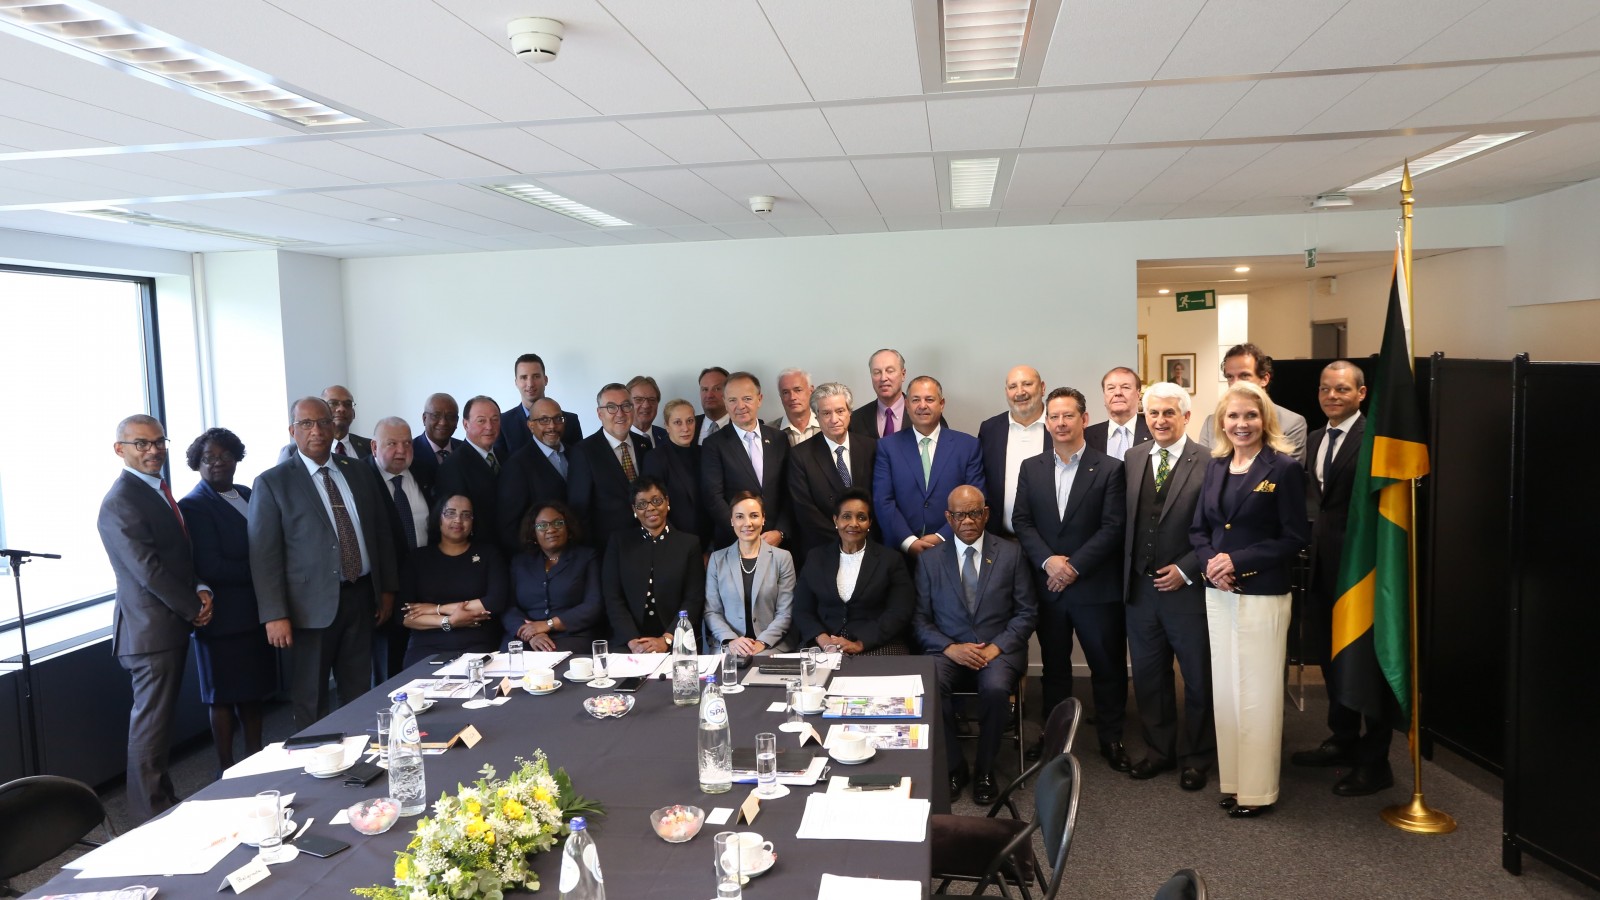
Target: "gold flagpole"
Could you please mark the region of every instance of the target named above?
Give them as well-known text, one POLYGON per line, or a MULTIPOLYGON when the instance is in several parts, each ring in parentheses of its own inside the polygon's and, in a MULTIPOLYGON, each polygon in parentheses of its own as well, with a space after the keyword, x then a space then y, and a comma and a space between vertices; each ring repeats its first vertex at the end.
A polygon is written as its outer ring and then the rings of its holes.
MULTIPOLYGON (((1453 816, 1427 806, 1422 787, 1422 760, 1420 750, 1420 699, 1418 649, 1417 550, 1415 521, 1416 499, 1416 480, 1410 485, 1412 526, 1408 529, 1410 682, 1410 698, 1411 714, 1408 731, 1414 786, 1411 802, 1384 808, 1381 815, 1390 825, 1413 833, 1440 834, 1453 832, 1457 827, 1453 816)), ((1413 334, 1415 324, 1412 273, 1412 222, 1414 202, 1408 162, 1404 167, 1401 185, 1402 233, 1401 243, 1402 255, 1401 264, 1406 286, 1407 319, 1411 323, 1413 334)), ((1414 369, 1414 351, 1412 342, 1407 340, 1407 364, 1414 369)))

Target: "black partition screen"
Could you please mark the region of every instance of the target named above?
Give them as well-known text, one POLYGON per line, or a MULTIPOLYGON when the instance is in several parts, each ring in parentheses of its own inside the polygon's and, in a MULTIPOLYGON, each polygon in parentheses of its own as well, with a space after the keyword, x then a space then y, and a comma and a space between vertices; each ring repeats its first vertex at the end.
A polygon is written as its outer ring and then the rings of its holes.
POLYGON ((1600 364, 1529 363, 1525 355, 1514 360, 1514 432, 1510 534, 1511 598, 1507 736, 1504 801, 1504 866, 1515 872, 1525 851, 1600 887, 1600 783, 1588 764, 1600 742, 1600 680, 1595 677, 1596 642, 1600 637, 1600 605, 1594 585, 1596 543, 1590 517, 1600 505, 1600 482, 1595 479, 1592 449, 1600 445, 1600 418, 1572 414, 1600 396, 1600 364))

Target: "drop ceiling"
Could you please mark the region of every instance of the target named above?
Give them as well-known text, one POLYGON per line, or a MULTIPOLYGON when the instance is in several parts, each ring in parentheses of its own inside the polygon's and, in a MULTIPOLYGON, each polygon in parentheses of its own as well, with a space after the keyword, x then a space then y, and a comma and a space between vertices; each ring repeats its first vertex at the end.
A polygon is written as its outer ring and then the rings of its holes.
MULTIPOLYGON (((1040 4, 1024 65, 1034 83, 944 90, 924 76, 939 57, 924 20, 934 0, 273 0, 104 0, 103 7, 385 124, 330 132, 279 124, 0 32, 0 228, 195 251, 256 248, 239 240, 62 214, 103 205, 231 230, 295 239, 292 248, 335 258, 852 233, 1304 212, 1308 200, 1475 133, 1530 129, 1530 137, 1416 180, 1421 206, 1500 203, 1600 177, 1600 6, 1590 0, 1298 0, 1054 0, 1040 4), (952 157, 1003 159, 991 209, 953 213, 940 171, 952 157), (560 58, 535 67, 511 55, 504 24, 517 16, 555 17, 567 26, 560 58), (483 189, 482 184, 530 182, 631 223, 619 228, 594 227, 483 189), (772 214, 751 213, 750 195, 777 197, 772 214)), ((1393 207, 1393 191, 1357 196, 1353 209, 1393 207)))

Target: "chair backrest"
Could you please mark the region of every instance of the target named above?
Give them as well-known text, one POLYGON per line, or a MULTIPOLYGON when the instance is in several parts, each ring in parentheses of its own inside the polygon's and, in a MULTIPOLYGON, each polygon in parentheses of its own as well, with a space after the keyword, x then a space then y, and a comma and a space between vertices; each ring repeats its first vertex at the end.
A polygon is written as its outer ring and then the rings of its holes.
POLYGON ((1081 783, 1079 762, 1069 753, 1063 753, 1047 761, 1041 768, 1035 787, 1036 820, 1042 831, 1046 853, 1050 857, 1051 871, 1050 887, 1043 897, 1052 899, 1059 889, 1075 826, 1079 803, 1081 783))
POLYGON ((1061 754, 1071 752, 1078 727, 1082 717, 1082 703, 1077 697, 1069 697, 1057 705, 1046 722, 1041 743, 1041 759, 1048 759, 1061 754))
POLYGON ((1187 868, 1178 871, 1165 883, 1155 896, 1155 900, 1207 900, 1207 891, 1205 881, 1197 871, 1191 868, 1187 868))
POLYGON ((106 818, 104 807, 95 792, 83 782, 59 776, 41 775, 17 779, 0 786, 0 881, 32 870, 57 856, 104 822, 106 818))

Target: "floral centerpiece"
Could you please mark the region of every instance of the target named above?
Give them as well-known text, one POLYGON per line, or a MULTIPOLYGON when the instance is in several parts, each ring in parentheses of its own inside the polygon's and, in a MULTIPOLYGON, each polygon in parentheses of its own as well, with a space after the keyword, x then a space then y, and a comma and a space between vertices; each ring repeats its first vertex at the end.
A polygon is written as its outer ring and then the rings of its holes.
POLYGON ((485 765, 473 786, 459 786, 454 797, 445 793, 433 807, 433 817, 420 819, 407 849, 397 852, 393 887, 375 886, 354 889, 352 893, 377 900, 500 900, 505 892, 515 889, 538 890, 539 882, 529 863, 532 855, 551 849, 569 831, 566 821, 575 815, 605 814, 602 806, 575 793, 564 769, 552 773, 542 749, 530 760, 517 757, 518 768, 501 781, 492 766, 485 765))

